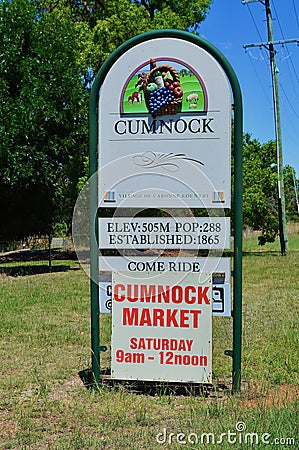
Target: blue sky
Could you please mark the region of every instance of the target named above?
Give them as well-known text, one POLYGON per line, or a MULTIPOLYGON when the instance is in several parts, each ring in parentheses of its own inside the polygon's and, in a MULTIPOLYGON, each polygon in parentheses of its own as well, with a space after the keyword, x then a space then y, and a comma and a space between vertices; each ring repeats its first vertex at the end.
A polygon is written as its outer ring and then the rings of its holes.
MULTIPOLYGON (((234 69, 241 85, 244 107, 244 132, 248 132, 261 143, 275 139, 274 118, 271 75, 269 61, 269 52, 263 48, 251 48, 246 51, 243 47, 244 44, 267 42, 267 25, 264 5, 258 1, 244 5, 241 0, 214 0, 209 14, 199 29, 199 35, 209 41, 223 53, 234 69)), ((299 46, 295 43, 276 46, 276 61, 279 72, 279 90, 282 130, 283 152, 283 163, 291 165, 296 171, 297 178, 299 178, 299 46)), ((299 39, 299 0, 270 0, 273 22, 273 28, 274 40, 299 39)))

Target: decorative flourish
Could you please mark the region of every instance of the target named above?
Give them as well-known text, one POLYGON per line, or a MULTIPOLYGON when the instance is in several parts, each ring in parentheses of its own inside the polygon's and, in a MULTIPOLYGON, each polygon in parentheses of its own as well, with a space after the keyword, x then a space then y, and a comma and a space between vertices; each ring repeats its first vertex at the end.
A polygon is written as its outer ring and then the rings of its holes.
POLYGON ((155 168, 160 167, 165 170, 169 172, 175 172, 179 170, 179 166, 176 162, 179 160, 191 161, 199 164, 204 166, 204 163, 200 161, 188 157, 184 154, 180 154, 168 153, 169 154, 158 153, 150 151, 146 151, 146 152, 139 154, 133 156, 133 160, 134 164, 141 167, 150 168, 155 168))

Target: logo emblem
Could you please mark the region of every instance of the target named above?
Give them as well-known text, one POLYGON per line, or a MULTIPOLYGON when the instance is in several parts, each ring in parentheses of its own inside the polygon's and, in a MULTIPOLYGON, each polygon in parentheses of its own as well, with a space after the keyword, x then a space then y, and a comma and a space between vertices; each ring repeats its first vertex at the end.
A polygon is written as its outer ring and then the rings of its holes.
POLYGON ((206 112, 208 107, 208 101, 206 88, 199 74, 188 64, 176 59, 170 58, 152 58, 148 63, 144 63, 136 69, 127 80, 122 91, 120 106, 120 114, 151 114, 152 117, 174 115, 178 113, 183 113, 206 112))

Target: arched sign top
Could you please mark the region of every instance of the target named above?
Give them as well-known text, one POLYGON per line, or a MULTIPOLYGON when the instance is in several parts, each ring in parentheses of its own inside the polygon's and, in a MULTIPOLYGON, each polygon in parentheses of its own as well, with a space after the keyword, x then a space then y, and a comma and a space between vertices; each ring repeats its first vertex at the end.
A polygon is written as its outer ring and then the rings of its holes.
POLYGON ((173 208, 184 205, 193 208, 231 208, 231 123, 232 105, 231 90, 227 76, 221 65, 209 52, 197 43, 184 39, 180 33, 175 32, 157 40, 155 33, 145 34, 131 46, 122 51, 116 50, 118 58, 110 57, 111 64, 102 82, 98 104, 98 167, 101 171, 99 179, 99 206, 112 208, 117 207, 130 208, 134 207, 173 208))
POLYGON ((228 78, 232 91, 234 100, 234 104, 240 111, 242 114, 242 97, 238 79, 231 65, 224 55, 212 44, 200 36, 180 30, 166 29, 162 30, 157 30, 143 33, 132 38, 120 45, 106 60, 101 67, 94 81, 91 92, 90 101, 90 111, 95 112, 97 108, 97 98, 99 90, 107 74, 111 67, 124 52, 141 43, 149 40, 167 38, 167 37, 180 39, 195 44, 208 52, 220 65, 228 78))
MULTIPOLYGON (((134 37, 125 42, 114 51, 102 65, 95 79, 91 90, 89 110, 90 156, 90 176, 98 170, 98 135, 99 91, 103 92, 103 86, 107 80, 107 76, 113 68, 122 68, 120 63, 124 56, 131 53, 135 56, 137 49, 141 49, 141 57, 138 63, 133 58, 129 72, 124 70, 117 84, 121 83, 121 91, 116 93, 117 108, 114 108, 113 113, 139 113, 141 108, 144 114, 149 113, 154 118, 160 116, 155 109, 156 105, 142 99, 142 103, 137 102, 138 90, 130 90, 135 97, 126 96, 127 85, 136 70, 144 63, 148 63, 148 59, 155 58, 159 64, 160 57, 169 58, 170 66, 174 66, 173 60, 180 59, 181 63, 191 72, 198 81, 198 85, 194 93, 190 87, 190 102, 187 102, 188 94, 188 87, 182 98, 181 114, 187 114, 187 111, 199 113, 216 107, 210 102, 210 94, 217 89, 218 80, 214 82, 215 87, 207 89, 206 82, 206 75, 202 71, 202 66, 194 68, 194 58, 187 62, 184 53, 179 59, 176 52, 177 43, 190 44, 191 48, 200 50, 208 56, 214 65, 220 67, 223 77, 227 78, 228 88, 233 95, 229 105, 233 104, 234 116, 234 147, 235 165, 241 164, 242 144, 242 98, 239 83, 234 71, 224 55, 215 47, 203 38, 184 31, 167 29, 148 32, 134 37), (175 42, 173 54, 154 51, 154 48, 160 49, 161 43, 168 40, 175 42), (152 51, 145 57, 143 50, 148 42, 152 51), (192 96, 196 101, 192 102, 192 96)), ((111 104, 111 95, 117 91, 114 85, 107 96, 107 103, 111 104)), ((219 191, 221 196, 223 191, 222 186, 215 186, 215 191, 219 191)), ((186 125, 181 121, 182 127, 186 125)), ((105 165, 107 161, 102 161, 105 165)), ((168 102, 172 101, 169 97, 168 102)))

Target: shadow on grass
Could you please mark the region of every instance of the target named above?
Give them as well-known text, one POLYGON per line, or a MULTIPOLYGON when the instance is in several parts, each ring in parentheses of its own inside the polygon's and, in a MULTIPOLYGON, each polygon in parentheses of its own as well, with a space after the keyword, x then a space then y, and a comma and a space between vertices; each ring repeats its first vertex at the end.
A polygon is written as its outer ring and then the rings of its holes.
POLYGON ((87 389, 90 390, 105 388, 112 388, 117 390, 121 389, 129 393, 153 396, 169 395, 182 396, 192 396, 209 397, 211 393, 217 390, 225 391, 229 392, 229 388, 223 384, 215 386, 211 384, 207 384, 170 382, 145 381, 135 380, 124 380, 112 379, 110 369, 101 370, 100 379, 101 377, 101 384, 97 385, 94 380, 92 370, 90 369, 86 369, 79 372, 79 376, 82 382, 87 389))
POLYGON ((66 265, 57 265, 49 267, 49 265, 45 264, 39 265, 24 265, 9 267, 0 267, 0 275, 4 275, 13 277, 33 275, 49 273, 60 272, 65 272, 71 270, 79 270, 79 268, 72 268, 66 265))
MULTIPOLYGON (((281 252, 278 250, 244 250, 242 251, 242 255, 243 257, 252 256, 258 256, 262 257, 271 256, 281 256, 281 252)), ((232 251, 224 251, 222 255, 224 257, 232 257, 234 256, 234 252, 232 251)), ((198 255, 201 256, 203 255, 198 255)))
POLYGON ((49 262, 49 250, 36 250, 22 249, 24 250, 13 251, 0 254, 0 264, 8 265, 0 267, 0 275, 12 276, 13 277, 33 275, 58 272, 65 272, 71 270, 79 270, 79 268, 75 268, 65 264, 52 264, 53 261, 61 261, 78 260, 74 251, 62 251, 54 248, 51 253, 51 259, 50 257, 51 265, 49 262))
MULTIPOLYGON (((12 251, 0 254, 0 263, 14 262, 18 262, 45 261, 49 261, 49 250, 34 250, 24 249, 22 250, 12 251)), ((52 249, 51 254, 51 260, 77 260, 76 252, 72 251, 64 251, 57 249, 52 249)))
POLYGON ((249 251, 244 250, 242 254, 243 254, 243 257, 254 256, 262 257, 275 256, 280 256, 281 258, 281 253, 280 251, 266 250, 259 250, 253 251, 247 250, 249 251))

